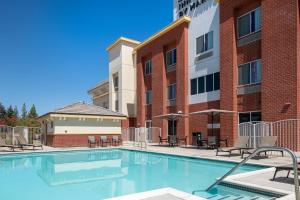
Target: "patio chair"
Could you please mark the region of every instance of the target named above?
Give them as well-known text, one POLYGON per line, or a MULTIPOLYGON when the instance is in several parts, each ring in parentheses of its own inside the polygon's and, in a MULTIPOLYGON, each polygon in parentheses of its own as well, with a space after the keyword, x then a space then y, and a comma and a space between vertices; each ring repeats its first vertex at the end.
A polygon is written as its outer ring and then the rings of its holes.
POLYGON ((182 142, 186 147, 187 145, 187 136, 183 137, 185 138, 178 138, 178 143, 180 146, 182 142))
MULTIPOLYGON (((275 136, 265 136, 261 138, 261 143, 260 141, 259 147, 274 147, 276 146, 277 138, 279 137, 275 136)), ((245 149, 242 151, 241 158, 244 158, 245 153, 246 154, 250 154, 248 155, 253 154, 256 149, 252 148, 254 149, 245 149)), ((258 153, 258 157, 260 157, 261 153, 264 153, 266 157, 266 155, 267 151, 263 151, 263 152, 258 153)), ((284 156, 284 152, 281 150, 276 150, 280 152, 281 152, 282 157, 284 156)))
POLYGON ((160 135, 159 137, 159 145, 163 145, 161 144, 168 142, 168 138, 162 138, 160 135))
POLYGON ((113 136, 112 139, 112 145, 116 145, 115 146, 122 144, 122 142, 121 138, 118 137, 120 136, 113 136))
POLYGON ((173 147, 178 145, 178 140, 176 136, 177 135, 169 135, 168 138, 168 142, 169 146, 172 146, 173 147))
POLYGON ((215 149, 217 146, 217 137, 215 136, 208 136, 207 141, 207 148, 210 148, 215 149))
POLYGON ((110 145, 110 142, 107 137, 108 136, 100 136, 100 143, 102 147, 104 147, 104 143, 107 147, 109 143, 110 145))
POLYGON ((98 144, 98 142, 95 137, 96 136, 88 136, 88 143, 90 148, 91 148, 93 144, 94 146, 95 148, 98 144))
MULTIPOLYGON (((291 164, 282 166, 277 166, 276 165, 275 170, 272 180, 273 181, 275 180, 277 173, 277 172, 282 171, 287 171, 287 175, 286 178, 289 178, 290 172, 293 171, 293 165, 291 164)), ((300 170, 300 165, 298 162, 298 173, 300 170)), ((295 174, 294 175, 295 177, 295 174)))
POLYGON ((241 154, 243 149, 248 149, 248 147, 249 137, 247 136, 239 136, 236 141, 233 147, 218 148, 216 152, 216 156, 218 156, 219 152, 224 152, 229 153, 229 156, 231 156, 233 151, 239 151, 239 154, 241 154))
POLYGON ((13 152, 15 148, 18 148, 18 146, 7 144, 5 140, 0 137, 0 147, 5 147, 10 148, 13 152))
POLYGON ((43 148, 42 144, 29 144, 26 140, 23 135, 18 135, 20 136, 16 136, 16 138, 22 150, 24 150, 24 147, 32 147, 33 149, 34 151, 35 149, 35 148, 39 147, 39 148, 43 149, 43 148))

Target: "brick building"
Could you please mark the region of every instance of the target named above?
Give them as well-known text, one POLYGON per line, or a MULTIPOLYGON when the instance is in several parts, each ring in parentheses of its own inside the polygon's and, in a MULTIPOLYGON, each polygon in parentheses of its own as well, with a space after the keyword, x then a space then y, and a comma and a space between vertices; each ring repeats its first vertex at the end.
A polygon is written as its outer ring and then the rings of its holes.
MULTIPOLYGON (((216 117, 214 125, 216 133, 222 138, 228 138, 231 144, 237 135, 238 123, 252 121, 273 121, 292 118, 299 119, 300 111, 299 91, 300 87, 300 49, 299 0, 228 0, 224 1, 208 0, 174 0, 174 22, 137 46, 135 50, 137 61, 136 69, 137 73, 137 123, 141 126, 161 127, 164 138, 168 133, 170 122, 154 117, 158 115, 181 112, 184 114, 213 108, 234 111, 233 115, 223 115, 216 117)), ((176 125, 176 134, 180 137, 188 136, 190 144, 192 132, 201 132, 205 135, 210 134, 211 122, 207 116, 192 116, 179 120, 176 125)))

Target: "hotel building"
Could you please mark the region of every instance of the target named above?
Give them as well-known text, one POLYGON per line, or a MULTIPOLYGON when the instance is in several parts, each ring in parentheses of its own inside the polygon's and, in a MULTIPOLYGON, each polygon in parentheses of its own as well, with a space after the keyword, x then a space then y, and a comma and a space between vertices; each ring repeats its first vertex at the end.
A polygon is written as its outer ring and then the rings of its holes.
POLYGON ((300 72, 300 49, 299 0, 228 0, 224 1, 210 0, 174 0, 174 22, 135 47, 134 53, 136 57, 137 99, 137 124, 144 126, 161 127, 163 138, 172 133, 171 123, 166 120, 157 118, 155 116, 181 112, 187 115, 192 112, 210 109, 218 109, 234 111, 234 114, 215 116, 214 126, 208 116, 190 116, 177 121, 175 131, 179 138, 187 137, 190 144, 193 132, 201 132, 205 135, 210 134, 211 128, 223 139, 227 138, 231 144, 237 135, 238 123, 252 121, 275 121, 285 119, 300 119, 300 72))

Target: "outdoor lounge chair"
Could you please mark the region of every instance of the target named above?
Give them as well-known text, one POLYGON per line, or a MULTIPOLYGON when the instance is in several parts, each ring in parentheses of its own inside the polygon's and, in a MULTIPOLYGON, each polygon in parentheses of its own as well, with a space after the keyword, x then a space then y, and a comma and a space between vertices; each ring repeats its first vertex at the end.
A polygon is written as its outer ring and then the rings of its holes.
MULTIPOLYGON (((282 171, 287 171, 287 175, 286 178, 288 178, 291 171, 293 171, 293 165, 291 164, 287 165, 274 167, 276 168, 276 169, 273 176, 272 180, 274 181, 276 177, 277 173, 277 172, 282 171)), ((300 170, 300 165, 298 162, 298 173, 300 170)))
POLYGON ((104 143, 107 147, 109 143, 110 145, 110 142, 107 137, 108 136, 100 136, 100 143, 102 147, 104 147, 104 143))
POLYGON ((112 145, 116 145, 115 146, 122 144, 122 142, 121 138, 120 138, 117 136, 113 136, 112 139, 112 145))
POLYGON ((95 137, 96 136, 88 136, 88 143, 90 148, 91 148, 93 144, 94 146, 95 148, 98 144, 98 142, 95 137))
POLYGON ((5 140, 0 137, 0 147, 6 147, 12 149, 13 152, 16 147, 17 149, 17 146, 13 145, 7 144, 5 140))
POLYGON ((216 156, 218 156, 219 152, 225 152, 229 153, 229 156, 231 156, 232 152, 235 151, 239 151, 239 154, 241 154, 243 149, 248 149, 248 147, 249 137, 247 136, 239 136, 236 141, 233 147, 218 148, 216 152, 216 156))
POLYGON ((34 151, 35 149, 35 148, 39 147, 39 148, 43 149, 43 148, 42 144, 29 144, 26 140, 23 135, 18 135, 20 136, 16 136, 16 138, 22 150, 24 150, 24 147, 32 147, 33 149, 34 151))
MULTIPOLYGON (((276 146, 277 138, 279 137, 275 136, 265 136, 261 138, 261 143, 260 141, 259 147, 274 147, 276 146)), ((245 157, 244 156, 244 154, 250 154, 248 155, 253 154, 256 149, 245 149, 242 151, 241 158, 245 157)), ((264 153, 266 156, 266 152, 268 151, 263 151, 258 154, 258 157, 260 157, 261 153, 264 153)), ((284 156, 284 152, 281 150, 276 150, 280 152, 281 152, 282 157, 284 156)))

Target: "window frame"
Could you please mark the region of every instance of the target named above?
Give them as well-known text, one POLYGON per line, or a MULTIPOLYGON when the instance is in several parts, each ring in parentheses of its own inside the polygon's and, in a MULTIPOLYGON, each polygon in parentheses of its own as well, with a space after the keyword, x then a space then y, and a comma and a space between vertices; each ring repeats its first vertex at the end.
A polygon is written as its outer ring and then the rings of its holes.
POLYGON ((148 105, 152 105, 152 90, 147 90, 145 94, 145 104, 148 105), (148 97, 147 99, 148 96, 149 94, 149 102, 147 101, 148 97))
MULTIPOLYGON (((260 63, 261 71, 262 71, 262 61, 261 63, 262 59, 260 58, 258 59, 256 59, 252 61, 248 62, 238 65, 238 69, 237 67, 238 73, 237 71, 238 77, 238 84, 237 82, 238 87, 253 85, 261 84, 262 80, 261 80, 258 82, 251 83, 252 77, 251 73, 252 63, 259 61, 260 61, 260 63), (246 64, 250 64, 249 71, 249 83, 245 84, 241 84, 240 86, 239 82, 239 68, 243 66, 244 65, 248 65, 246 64)), ((261 75, 262 72, 261 72, 260 72, 261 75)))
POLYGON ((173 48, 167 51, 166 52, 165 58, 166 62, 166 67, 168 67, 175 66, 177 63, 177 51, 176 47, 174 48, 173 48), (173 53, 170 52, 172 52, 175 51, 175 59, 174 57, 175 62, 171 64, 168 64, 168 60, 167 57, 168 53, 171 53, 171 61, 172 59, 173 53))
POLYGON ((202 76, 201 76, 193 78, 190 79, 190 91, 189 95, 191 96, 207 93, 216 91, 220 90, 220 75, 219 76, 219 89, 215 90, 215 74, 219 73, 220 74, 220 71, 216 72, 202 76), (208 92, 206 89, 206 84, 207 86, 206 82, 207 76, 208 76, 211 75, 213 76, 213 90, 208 92), (204 88, 204 92, 199 92, 199 79, 202 78, 203 76, 204 81, 203 88, 204 88), (191 81, 193 80, 196 79, 196 89, 197 93, 195 94, 190 93, 192 92, 192 88, 191 81))
POLYGON ((237 18, 236 22, 237 28, 237 38, 240 39, 241 39, 248 36, 256 33, 260 31, 261 31, 262 27, 260 22, 260 28, 258 30, 251 32, 251 27, 252 23, 251 22, 252 22, 251 13, 257 11, 255 10, 261 9, 261 6, 260 6, 256 8, 252 10, 251 10, 244 14, 238 17, 237 18), (242 36, 239 36, 239 27, 238 25, 239 19, 249 14, 250 14, 250 24, 249 23, 250 29, 250 33, 247 34, 242 36))
POLYGON ((176 83, 171 83, 173 84, 169 84, 167 88, 167 99, 168 101, 172 101, 176 100, 177 91, 176 90, 177 90, 176 83), (175 86, 175 90, 174 89, 175 95, 174 93, 174 98, 170 99, 169 98, 169 88, 175 86))
POLYGON ((196 56, 206 53, 213 50, 214 46, 214 31, 212 30, 204 34, 199 36, 199 37, 196 38, 196 56), (209 37, 208 37, 211 32, 212 32, 212 48, 209 49, 209 48, 205 50, 206 43, 205 38, 206 34, 207 36, 208 41, 209 39, 209 37), (197 42, 200 37, 203 37, 203 44, 204 50, 203 52, 199 52, 198 54, 197 50, 198 50, 197 46, 198 42, 197 42))
POLYGON ((250 121, 248 122, 241 122, 244 123, 250 123, 253 122, 251 123, 255 122, 253 123, 258 122, 260 121, 252 121, 252 113, 260 113, 262 117, 262 111, 260 110, 256 110, 254 111, 250 111, 238 112, 238 124, 242 124, 240 123, 240 119, 239 115, 242 114, 250 114, 250 121))
POLYGON ((148 60, 146 60, 144 64, 145 66, 145 73, 144 71, 145 76, 148 76, 152 74, 152 60, 150 59, 148 60), (147 74, 147 63, 150 63, 149 67, 150 66, 148 70, 149 71, 147 74))

